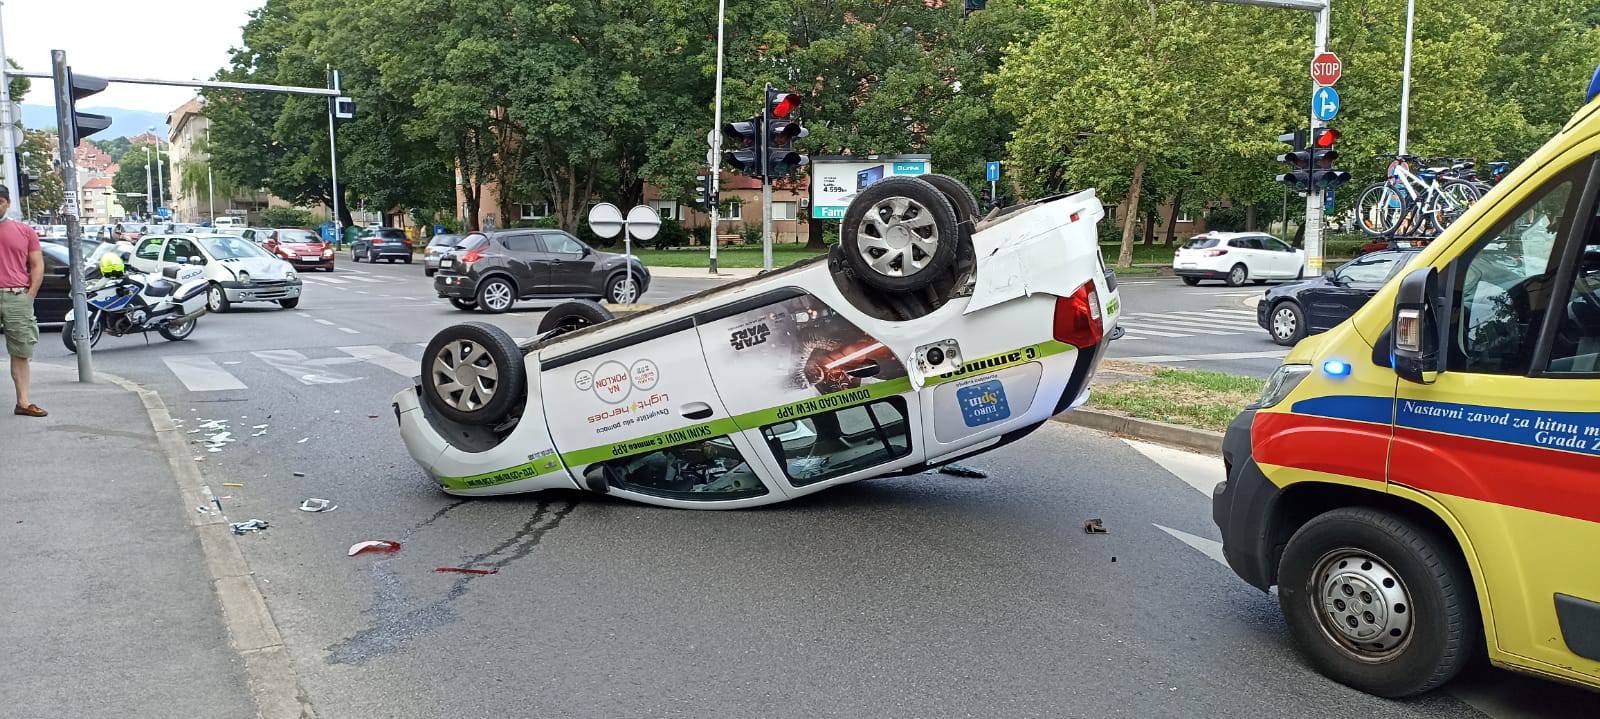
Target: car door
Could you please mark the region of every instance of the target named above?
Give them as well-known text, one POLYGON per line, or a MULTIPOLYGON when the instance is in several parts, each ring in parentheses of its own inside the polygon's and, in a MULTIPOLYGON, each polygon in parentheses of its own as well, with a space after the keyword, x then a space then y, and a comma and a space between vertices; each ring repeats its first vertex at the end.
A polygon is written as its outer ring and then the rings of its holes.
POLYGON ((596 276, 596 253, 576 238, 562 231, 547 231, 540 234, 551 259, 550 283, 553 291, 569 296, 599 295, 604 291, 602 286, 604 279, 596 276))
POLYGON ((885 345, 865 331, 856 322, 814 296, 794 287, 774 291, 696 315, 696 328, 719 393, 740 433, 758 452, 790 497, 920 462, 924 457, 919 396, 912 389, 905 364, 885 345))
MULTIPOLYGON (((1470 244, 1448 262, 1436 261, 1450 306, 1445 323, 1445 369, 1428 384, 1399 381, 1388 477, 1393 486, 1427 493, 1470 539, 1480 566, 1473 568, 1492 610, 1490 659, 1503 660, 1501 653, 1522 657, 1521 664, 1600 680, 1600 482, 1600 265, 1599 160, 1588 156, 1600 147, 1593 139, 1583 157, 1552 161, 1525 180, 1526 198, 1510 211, 1483 215, 1455 241, 1470 244)), ((1518 186, 1504 196, 1518 197, 1518 186)))
POLYGON ((42 244, 42 251, 44 262, 44 275, 36 301, 36 314, 39 322, 62 322, 71 305, 70 292, 70 256, 67 248, 49 244, 42 244))
POLYGON ((1352 315, 1383 285, 1393 267, 1396 256, 1394 252, 1377 252, 1367 254, 1344 264, 1333 272, 1325 285, 1312 289, 1306 293, 1307 324, 1311 331, 1323 331, 1339 324, 1352 315))
POLYGON ((1271 259, 1273 277, 1279 279, 1291 279, 1299 275, 1301 267, 1300 257, 1293 247, 1275 237, 1267 236, 1260 237, 1265 252, 1271 259))
POLYGON ((772 482, 767 466, 753 457, 750 445, 740 434, 715 390, 692 318, 685 318, 561 354, 540 357, 543 407, 553 441, 567 467, 582 485, 651 503, 684 506, 760 504, 784 497, 781 487, 772 482))
POLYGON ((204 256, 198 247, 190 239, 179 237, 169 238, 164 248, 160 265, 160 269, 170 266, 181 265, 202 265, 206 264, 204 256))
POLYGON ((502 246, 508 268, 512 273, 518 286, 521 297, 548 294, 550 290, 550 278, 549 258, 535 232, 516 232, 501 235, 496 238, 502 246))
POLYGON ((149 273, 160 273, 163 247, 166 238, 159 236, 148 236, 141 239, 130 257, 129 264, 139 271, 149 273))
POLYGON ((1229 245, 1234 248, 1233 253, 1240 254, 1247 267, 1250 279, 1264 279, 1276 275, 1275 264, 1271 255, 1265 251, 1261 238, 1253 236, 1233 239, 1229 245))

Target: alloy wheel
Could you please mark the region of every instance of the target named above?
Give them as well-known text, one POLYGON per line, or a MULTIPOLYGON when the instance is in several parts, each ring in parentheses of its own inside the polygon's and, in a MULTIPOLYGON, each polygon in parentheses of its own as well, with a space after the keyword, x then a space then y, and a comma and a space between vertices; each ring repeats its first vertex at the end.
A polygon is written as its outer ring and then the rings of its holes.
POLYGON ((451 407, 464 412, 475 411, 485 406, 494 396, 499 382, 499 369, 490 353, 482 346, 470 340, 459 340, 443 346, 435 356, 431 371, 434 375, 434 385, 440 398, 451 407))
POLYGON ((484 288, 480 302, 489 309, 496 311, 503 310, 510 306, 513 300, 511 288, 508 284, 502 281, 495 281, 490 283, 484 288))
POLYGON ((638 297, 637 286, 630 276, 622 279, 613 285, 612 298, 612 302, 616 304, 632 304, 638 297))

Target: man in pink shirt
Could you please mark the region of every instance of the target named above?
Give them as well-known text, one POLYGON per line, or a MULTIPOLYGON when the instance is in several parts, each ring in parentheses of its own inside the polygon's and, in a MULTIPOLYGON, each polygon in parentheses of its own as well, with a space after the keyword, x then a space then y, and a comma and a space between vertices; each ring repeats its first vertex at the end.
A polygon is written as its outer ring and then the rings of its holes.
POLYGON ((0 185, 0 326, 5 330, 5 342, 17 398, 14 415, 44 418, 48 413, 28 400, 29 362, 38 339, 38 330, 33 304, 43 281, 43 256, 37 233, 25 223, 4 218, 10 207, 8 189, 0 185))

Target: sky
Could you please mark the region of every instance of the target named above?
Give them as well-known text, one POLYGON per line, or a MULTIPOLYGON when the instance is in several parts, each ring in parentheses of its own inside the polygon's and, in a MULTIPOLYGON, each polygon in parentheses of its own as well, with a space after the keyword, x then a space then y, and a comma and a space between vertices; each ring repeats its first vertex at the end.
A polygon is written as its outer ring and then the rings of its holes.
MULTIPOLYGON (((263 4, 263 0, 0 0, 0 20, 3 24, 5 53, 29 72, 50 72, 51 50, 65 50, 68 62, 76 72, 93 75, 187 80, 208 78, 227 62, 229 47, 237 45, 249 12, 263 4)), ((111 84, 108 89, 83 102, 82 107, 115 107, 168 113, 196 94, 190 88, 123 84, 111 84)), ((36 81, 25 101, 30 104, 49 104, 48 81, 36 81)))

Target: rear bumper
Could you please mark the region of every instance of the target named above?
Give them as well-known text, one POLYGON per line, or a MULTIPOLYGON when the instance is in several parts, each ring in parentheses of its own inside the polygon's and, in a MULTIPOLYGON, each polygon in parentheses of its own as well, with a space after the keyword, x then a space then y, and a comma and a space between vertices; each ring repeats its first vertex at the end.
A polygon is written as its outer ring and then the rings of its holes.
POLYGON ((1180 277, 1189 277, 1203 279, 1226 279, 1228 276, 1228 272, 1224 270, 1218 270, 1206 268, 1174 268, 1174 274, 1180 277))
POLYGON ((1213 518, 1223 538, 1223 552, 1228 565, 1246 582, 1264 591, 1275 583, 1274 560, 1278 551, 1270 539, 1271 519, 1283 492, 1265 476, 1251 454, 1251 427, 1257 410, 1247 409, 1231 422, 1224 438, 1223 455, 1226 477, 1213 491, 1213 518))
POLYGON ((402 246, 393 246, 386 245, 382 246, 369 246, 367 254, 373 257, 384 258, 388 257, 407 258, 412 257, 413 253, 410 248, 402 246))
POLYGON ((476 298, 476 279, 468 275, 447 274, 440 272, 434 277, 434 288, 440 298, 471 299, 476 298))

